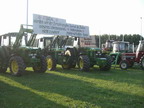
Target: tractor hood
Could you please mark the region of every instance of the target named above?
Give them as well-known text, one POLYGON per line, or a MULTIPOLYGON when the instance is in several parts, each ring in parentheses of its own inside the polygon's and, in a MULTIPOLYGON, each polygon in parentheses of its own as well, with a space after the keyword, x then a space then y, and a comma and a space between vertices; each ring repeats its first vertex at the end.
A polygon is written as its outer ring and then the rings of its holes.
POLYGON ((15 52, 19 55, 30 55, 28 54, 40 55, 41 49, 36 47, 22 46, 17 49, 15 49, 15 52))

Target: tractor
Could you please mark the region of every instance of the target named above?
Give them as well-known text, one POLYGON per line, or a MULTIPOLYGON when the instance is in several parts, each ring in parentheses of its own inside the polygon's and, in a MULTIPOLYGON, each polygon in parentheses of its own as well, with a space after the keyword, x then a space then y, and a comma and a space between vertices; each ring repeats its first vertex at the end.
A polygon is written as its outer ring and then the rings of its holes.
MULTIPOLYGON (((48 57, 47 58, 48 70, 53 70, 56 68, 56 64, 61 64, 63 69, 68 69, 73 68, 78 64, 79 69, 83 71, 88 71, 90 67, 93 67, 94 65, 98 65, 101 71, 102 70, 106 70, 104 71, 110 70, 111 66, 111 60, 110 56, 106 55, 107 54, 102 53, 100 48, 96 48, 95 41, 94 39, 88 38, 81 38, 69 36, 55 36, 51 42, 52 43, 47 46, 45 46, 44 51, 44 55, 48 57), (92 44, 89 43, 93 40, 95 42, 92 44)), ((47 41, 49 41, 50 43, 50 41, 47 37, 47 41)))
MULTIPOLYGON (((121 57, 123 53, 126 53, 133 52, 133 49, 134 45, 133 44, 129 44, 129 42, 121 41, 114 41, 113 44, 113 49, 111 53, 109 55, 111 56, 112 60, 112 65, 113 65, 117 66, 115 65, 120 64, 121 60, 122 60, 121 57)), ((131 65, 133 65, 132 63, 131 65)))
POLYGON ((1 54, 0 61, 0 72, 6 72, 8 66, 10 69, 10 73, 11 71, 12 75, 19 76, 21 76, 24 71, 25 71, 26 67, 33 67, 34 72, 42 73, 46 71, 47 69, 47 64, 46 59, 42 53, 40 48, 36 47, 32 47, 32 46, 34 43, 35 37, 36 39, 37 34, 33 34, 33 30, 32 29, 28 29, 24 28, 24 25, 21 25, 19 32, 15 33, 11 33, 5 34, 0 36, 0 56, 1 54), (27 43, 27 40, 23 38, 26 36, 28 36, 28 33, 32 35, 30 37, 28 41, 27 43))
POLYGON ((139 44, 137 49, 135 53, 123 53, 121 57, 122 61, 121 59, 120 65, 121 69, 125 70, 130 67, 132 67, 135 62, 139 64, 142 69, 144 69, 144 40, 140 40, 142 41, 139 41, 139 44))

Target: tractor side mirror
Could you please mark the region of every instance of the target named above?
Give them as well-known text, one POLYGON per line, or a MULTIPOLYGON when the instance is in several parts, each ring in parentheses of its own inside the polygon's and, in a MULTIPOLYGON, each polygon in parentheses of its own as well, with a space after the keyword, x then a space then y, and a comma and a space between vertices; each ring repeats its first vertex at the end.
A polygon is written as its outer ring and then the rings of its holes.
POLYGON ((77 37, 75 37, 75 41, 77 41, 77 37))

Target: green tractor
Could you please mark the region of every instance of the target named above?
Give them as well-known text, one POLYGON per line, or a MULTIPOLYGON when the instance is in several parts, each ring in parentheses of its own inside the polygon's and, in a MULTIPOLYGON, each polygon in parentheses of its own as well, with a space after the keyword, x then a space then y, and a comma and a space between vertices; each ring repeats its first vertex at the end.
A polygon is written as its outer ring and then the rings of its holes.
POLYGON ((123 53, 127 53, 134 52, 133 49, 134 49, 134 45, 133 44, 129 44, 129 42, 121 41, 114 41, 113 44, 113 49, 111 53, 109 55, 111 56, 112 60, 112 65, 117 66, 115 65, 120 64, 122 58, 121 57, 123 53))
POLYGON ((0 36, 1 43, 0 52, 1 57, 0 62, 0 71, 6 72, 7 67, 9 66, 10 70, 11 73, 16 76, 20 76, 25 71, 26 67, 33 67, 34 72, 42 73, 46 71, 47 69, 47 64, 46 59, 44 55, 42 55, 41 49, 37 47, 32 47, 34 43, 34 41, 37 35, 35 34, 33 34, 33 30, 31 29, 26 29, 25 30, 24 25, 21 25, 20 31, 17 33, 11 33, 5 34, 0 36), (31 34, 30 38, 29 39, 27 43, 27 40, 23 38, 29 34, 27 33, 31 34))
POLYGON ((47 58, 48 70, 53 70, 56 68, 56 64, 61 64, 63 69, 68 69, 73 68, 78 64, 79 69, 83 71, 88 71, 90 67, 93 67, 94 65, 98 65, 101 71, 102 70, 110 70, 111 66, 111 60, 110 56, 107 55, 101 52, 101 49, 97 48, 96 49, 95 41, 95 39, 93 44, 91 44, 91 41, 94 39, 88 38, 82 38, 67 36, 55 36, 50 42, 50 38, 43 38, 43 40, 44 42, 49 41, 49 45, 48 46, 44 46, 44 55, 48 57, 47 58), (87 41, 84 40, 86 39, 87 41))

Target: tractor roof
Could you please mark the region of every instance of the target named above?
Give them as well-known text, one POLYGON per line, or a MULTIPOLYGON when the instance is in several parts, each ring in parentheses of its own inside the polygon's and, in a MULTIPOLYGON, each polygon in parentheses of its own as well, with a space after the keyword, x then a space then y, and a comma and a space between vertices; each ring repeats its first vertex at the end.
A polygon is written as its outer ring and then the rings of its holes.
MULTIPOLYGON (((5 36, 9 36, 16 37, 18 34, 18 32, 12 32, 8 33, 5 34, 1 35, 0 36, 0 37, 5 36)), ((25 35, 26 35, 26 34, 25 33, 25 35)))

